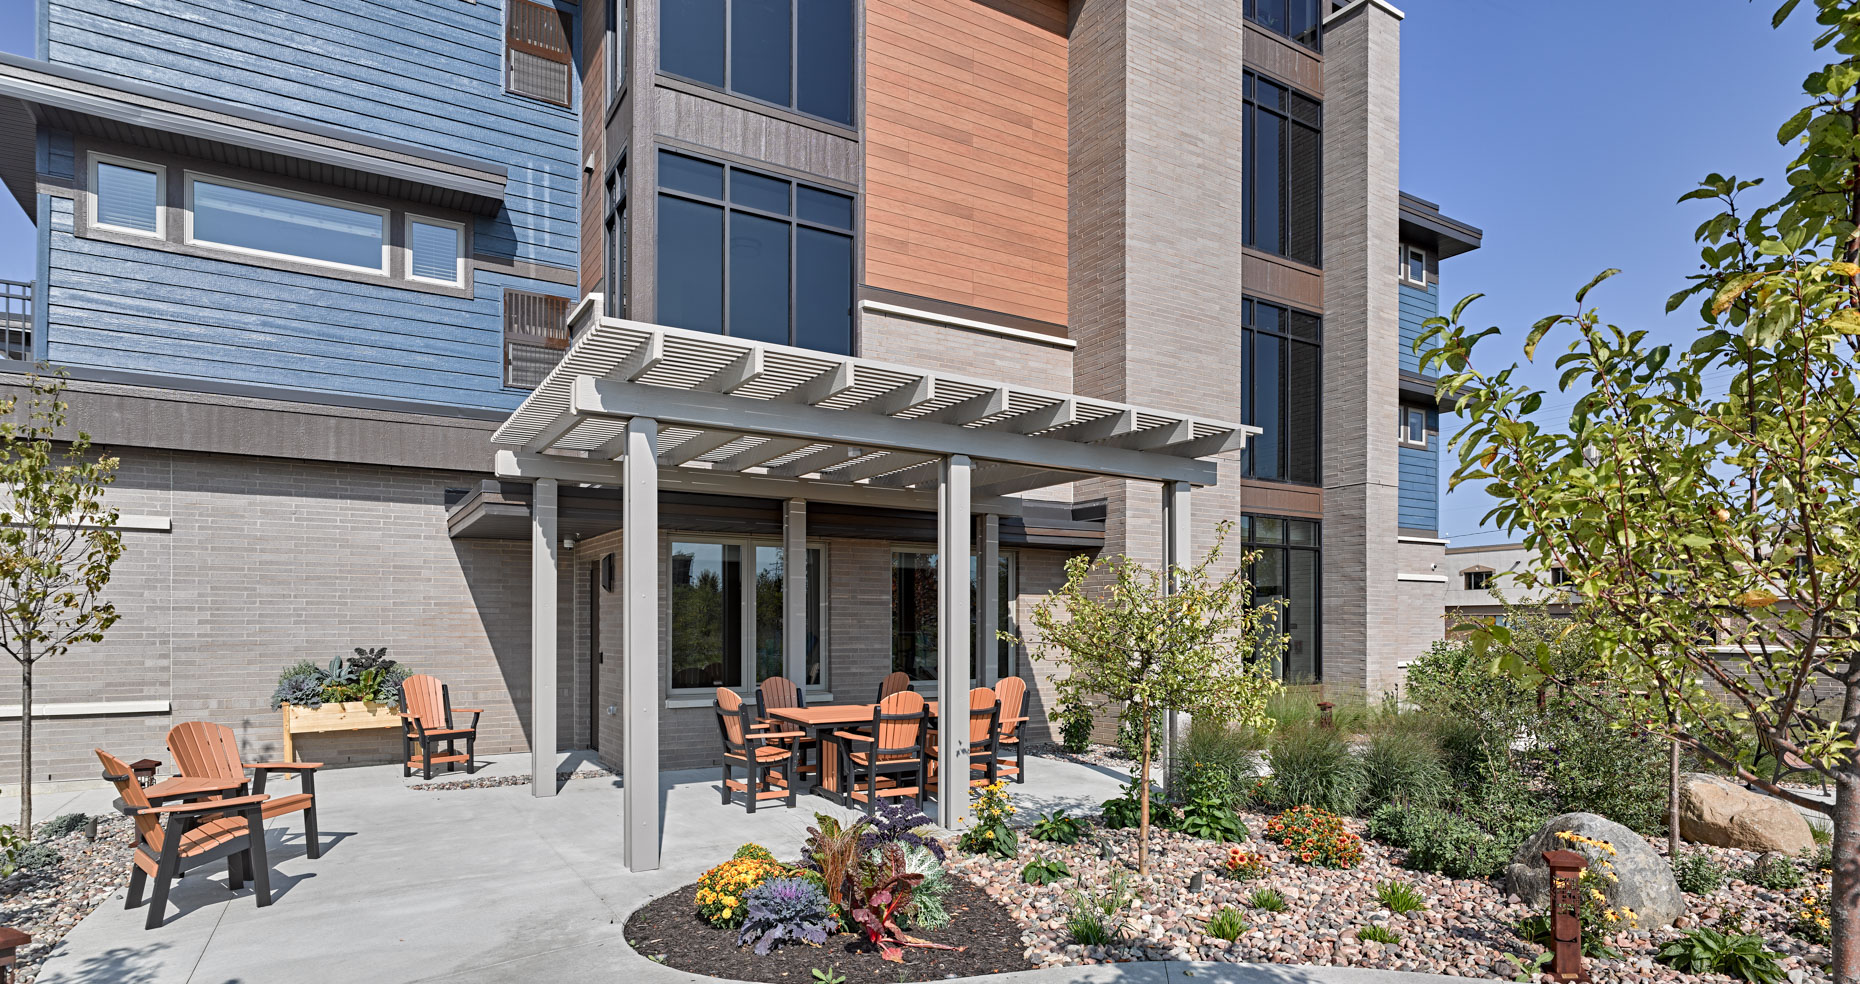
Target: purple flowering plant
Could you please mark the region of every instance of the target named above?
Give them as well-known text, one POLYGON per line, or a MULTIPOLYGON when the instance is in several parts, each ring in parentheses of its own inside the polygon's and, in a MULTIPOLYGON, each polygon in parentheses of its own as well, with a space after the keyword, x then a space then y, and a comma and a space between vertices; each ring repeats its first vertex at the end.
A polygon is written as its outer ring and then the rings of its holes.
POLYGON ((946 859, 944 848, 935 838, 919 835, 915 830, 934 826, 934 822, 914 804, 906 802, 889 802, 880 804, 872 825, 862 838, 860 849, 862 855, 891 843, 927 848, 940 862, 946 859))
POLYGON ((822 946, 837 928, 837 921, 831 916, 828 902, 817 882, 797 877, 770 879, 750 890, 745 896, 746 912, 739 934, 738 945, 745 945, 754 939, 756 955, 767 955, 784 940, 822 946))

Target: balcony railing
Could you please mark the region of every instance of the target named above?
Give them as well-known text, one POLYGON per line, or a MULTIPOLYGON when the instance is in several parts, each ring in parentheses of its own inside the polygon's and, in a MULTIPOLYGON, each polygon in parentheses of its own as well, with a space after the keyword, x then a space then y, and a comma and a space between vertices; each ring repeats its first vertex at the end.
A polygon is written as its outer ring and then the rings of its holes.
POLYGON ((30 360, 33 356, 33 343, 32 336, 34 283, 0 280, 0 357, 12 360, 30 360))

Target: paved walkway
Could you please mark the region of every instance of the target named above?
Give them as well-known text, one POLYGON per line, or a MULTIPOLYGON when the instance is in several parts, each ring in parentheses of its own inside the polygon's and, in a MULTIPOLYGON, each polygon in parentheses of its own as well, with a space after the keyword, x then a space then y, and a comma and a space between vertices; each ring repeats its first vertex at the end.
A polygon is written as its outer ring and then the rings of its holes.
MULTIPOLYGON (((622 938, 626 916, 650 899, 687 883, 750 839, 786 854, 800 842, 814 812, 838 810, 824 800, 803 797, 800 808, 765 807, 753 816, 719 803, 714 772, 667 774, 663 795, 668 817, 662 870, 636 874, 621 867, 620 783, 612 778, 570 780, 553 799, 534 799, 527 786, 432 792, 411 791, 392 766, 331 771, 318 778, 324 857, 313 862, 303 855, 301 817, 284 818, 268 827, 274 905, 259 910, 247 890, 227 892, 223 869, 198 872, 177 886, 163 927, 144 931, 145 909, 124 910, 121 891, 78 925, 43 966, 41 984, 330 984, 354 980, 378 984, 525 982, 662 984, 710 980, 650 962, 630 949, 622 938)), ((1188 980, 1260 984, 1388 984, 1422 976, 1317 968, 1149 963, 1106 967, 1048 969, 1004 976, 1018 982, 1082 981, 1187 984, 1188 980)), ((1039 758, 1015 796, 1025 810, 1083 810, 1116 793, 1122 773, 1039 758)), ((105 812, 112 793, 93 789, 39 797, 37 813, 105 812)), ((481 776, 526 771, 528 757, 495 758, 481 776)))

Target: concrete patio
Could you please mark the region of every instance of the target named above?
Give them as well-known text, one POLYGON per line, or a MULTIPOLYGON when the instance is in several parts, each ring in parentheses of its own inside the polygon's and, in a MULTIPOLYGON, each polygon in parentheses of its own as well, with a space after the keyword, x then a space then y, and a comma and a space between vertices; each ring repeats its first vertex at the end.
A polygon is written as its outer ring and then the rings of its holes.
MULTIPOLYGON (((144 931, 145 909, 123 910, 121 891, 77 926, 42 968, 40 984, 315 984, 364 979, 373 984, 426 982, 613 981, 617 974, 668 981, 701 979, 648 962, 625 945, 625 916, 650 899, 689 882, 745 841, 760 841, 785 857, 796 850, 815 812, 843 812, 823 798, 802 796, 796 809, 766 804, 751 817, 738 805, 720 805, 715 771, 665 773, 659 793, 667 810, 661 870, 631 873, 621 864, 621 780, 611 778, 569 780, 554 798, 535 798, 527 786, 420 792, 393 766, 331 770, 317 779, 324 856, 306 859, 299 815, 271 823, 267 840, 275 903, 260 910, 247 890, 227 892, 223 865, 191 875, 176 886, 164 926, 144 931)), ((1119 772, 1042 758, 1030 761, 1029 781, 1014 790, 1025 811, 1094 809, 1127 778, 1119 772)), ((108 812, 113 792, 97 788, 38 796, 34 810, 45 818, 67 811, 108 812)), ((494 757, 478 776, 524 776, 530 771, 528 756, 494 757)), ((0 798, 0 812, 18 805, 0 798)))

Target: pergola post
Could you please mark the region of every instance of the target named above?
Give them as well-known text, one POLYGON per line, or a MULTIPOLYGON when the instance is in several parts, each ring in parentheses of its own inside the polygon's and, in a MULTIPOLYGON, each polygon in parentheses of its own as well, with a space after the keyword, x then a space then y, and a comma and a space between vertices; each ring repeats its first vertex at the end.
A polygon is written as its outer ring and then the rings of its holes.
POLYGON ((1001 602, 999 586, 999 516, 988 514, 980 518, 980 541, 977 564, 977 623, 975 656, 978 670, 977 677, 981 685, 992 687, 999 682, 997 634, 1001 602))
POLYGON ((972 462, 967 455, 950 455, 940 461, 938 475, 938 675, 935 694, 939 704, 939 721, 937 822, 946 829, 954 829, 967 808, 969 774, 968 729, 969 577, 971 549, 970 499, 972 462))
POLYGON ((555 795, 558 758, 557 732, 558 548, 558 480, 542 477, 533 483, 532 508, 531 634, 531 707, 532 796, 546 797, 555 795))
MULTIPOLYGON (((1171 482, 1162 484, 1164 589, 1172 595, 1177 589, 1175 570, 1193 563, 1190 557, 1190 484, 1185 482, 1171 482)), ((1174 746, 1177 736, 1177 711, 1171 708, 1166 710, 1162 752, 1164 759, 1164 781, 1166 790, 1175 787, 1175 763, 1174 746)))
POLYGON ((806 548, 807 526, 806 500, 796 498, 786 500, 783 517, 783 611, 784 675, 804 690, 807 684, 807 555, 806 548))
POLYGON ((625 707, 623 763, 623 862, 630 871, 659 869, 662 822, 659 792, 659 687, 658 468, 656 453, 658 426, 653 419, 634 417, 626 425, 622 471, 623 674, 625 707))

